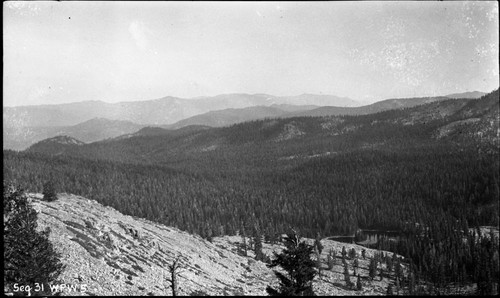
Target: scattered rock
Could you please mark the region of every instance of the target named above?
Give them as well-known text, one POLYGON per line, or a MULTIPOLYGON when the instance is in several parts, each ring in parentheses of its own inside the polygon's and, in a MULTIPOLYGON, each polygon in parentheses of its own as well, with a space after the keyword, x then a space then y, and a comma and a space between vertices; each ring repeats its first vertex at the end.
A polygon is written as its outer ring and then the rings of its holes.
MULTIPOLYGON (((172 228, 124 215, 113 209, 70 195, 62 195, 59 201, 55 201, 50 206, 45 206, 45 202, 33 202, 34 206, 42 211, 39 215, 39 228, 51 227, 52 231, 49 238, 56 249, 63 254, 62 262, 67 266, 61 278, 61 283, 71 284, 86 283, 88 292, 97 295, 152 295, 170 293, 169 288, 164 288, 165 278, 168 274, 166 267, 176 255, 181 255, 182 263, 188 265, 180 274, 179 288, 183 288, 182 294, 188 295, 194 292, 216 295, 231 294, 266 295, 265 287, 277 280, 273 271, 262 262, 232 252, 241 237, 237 236, 214 237, 211 243, 197 236, 172 228), (86 224, 76 230, 92 240, 98 260, 76 241, 68 241, 68 237, 71 233, 66 222, 78 222, 86 224), (133 240, 140 238, 139 243, 133 240)), ((331 282, 315 281, 314 286, 317 294, 346 295, 356 294, 356 292, 336 288, 331 282)), ((342 280, 340 267, 332 271, 324 272, 324 279, 329 281, 342 280)), ((282 250, 282 246, 263 243, 263 252, 269 255, 282 250)), ((342 244, 332 241, 324 241, 324 259, 330 247, 340 252, 342 244)), ((368 260, 360 260, 360 267, 367 267, 368 260)), ((381 282, 375 281, 372 287, 379 286, 381 282)), ((367 248, 367 257, 374 253, 367 248)), ((369 281, 364 288, 370 289, 369 281)), ((360 247, 355 248, 360 251, 360 247)))

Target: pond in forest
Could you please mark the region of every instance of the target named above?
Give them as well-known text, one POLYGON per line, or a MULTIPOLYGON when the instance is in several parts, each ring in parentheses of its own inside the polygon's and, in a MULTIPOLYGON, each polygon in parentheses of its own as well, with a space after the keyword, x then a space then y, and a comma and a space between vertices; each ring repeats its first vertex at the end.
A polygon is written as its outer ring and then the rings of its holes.
POLYGON ((349 236, 330 236, 325 239, 346 243, 362 245, 363 246, 370 247, 376 245, 379 240, 383 237, 386 237, 388 240, 397 241, 401 238, 399 231, 377 230, 365 230, 359 229, 355 235, 349 236))

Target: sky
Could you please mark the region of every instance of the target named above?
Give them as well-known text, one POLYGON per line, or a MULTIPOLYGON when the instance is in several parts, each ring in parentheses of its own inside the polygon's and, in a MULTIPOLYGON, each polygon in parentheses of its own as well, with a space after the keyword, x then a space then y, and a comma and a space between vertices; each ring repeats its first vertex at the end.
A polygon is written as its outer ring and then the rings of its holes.
POLYGON ((108 2, 60 1, 54 2, 3 2, 3 47, 4 52, 3 93, 3 106, 54 104, 91 100, 110 102, 150 100, 168 96, 187 98, 232 93, 264 93, 279 96, 297 95, 307 93, 343 96, 366 103, 392 98, 441 95, 470 91, 489 92, 499 87, 499 26, 497 1, 364 2, 190 2, 108 2))

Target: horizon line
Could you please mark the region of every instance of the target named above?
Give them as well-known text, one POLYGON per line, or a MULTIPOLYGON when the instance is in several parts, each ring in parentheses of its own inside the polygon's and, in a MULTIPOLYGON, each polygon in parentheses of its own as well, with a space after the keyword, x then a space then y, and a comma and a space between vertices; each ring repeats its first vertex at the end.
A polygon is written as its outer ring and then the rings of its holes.
POLYGON ((455 94, 472 93, 477 92, 487 94, 491 93, 500 88, 498 87, 488 92, 476 90, 470 91, 457 92, 444 95, 431 95, 423 96, 401 97, 391 97, 378 100, 370 101, 362 101, 354 99, 347 96, 340 96, 331 94, 313 93, 309 93, 305 92, 298 95, 290 95, 278 96, 266 93, 241 93, 237 92, 231 93, 223 93, 211 96, 207 95, 191 97, 181 97, 169 95, 158 98, 151 99, 137 100, 127 100, 114 102, 110 102, 102 100, 84 100, 71 102, 59 103, 50 103, 34 104, 10 106, 3 105, 3 108, 15 108, 28 107, 47 106, 68 105, 73 104, 95 102, 99 102, 107 104, 114 104, 129 103, 140 102, 155 101, 162 100, 168 98, 172 98, 186 100, 191 100, 205 98, 211 98, 219 96, 230 95, 249 95, 254 96, 263 95, 267 95, 279 98, 288 97, 296 97, 305 95, 322 96, 332 96, 337 97, 343 99, 348 99, 360 104, 365 104, 369 102, 367 105, 386 100, 396 99, 415 98, 442 97, 447 97, 455 94))

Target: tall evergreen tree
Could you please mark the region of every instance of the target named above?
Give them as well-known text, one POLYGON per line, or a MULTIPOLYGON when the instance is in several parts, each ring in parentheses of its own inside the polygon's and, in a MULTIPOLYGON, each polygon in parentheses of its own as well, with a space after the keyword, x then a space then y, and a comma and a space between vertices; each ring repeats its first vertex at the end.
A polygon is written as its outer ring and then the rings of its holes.
POLYGON ((369 267, 369 275, 372 280, 374 279, 377 274, 377 262, 374 257, 370 260, 369 267))
POLYGON ((328 270, 332 270, 334 265, 335 265, 336 252, 331 247, 327 256, 327 262, 328 270))
POLYGON ((280 296, 284 295, 291 296, 307 296, 314 295, 312 285, 312 281, 317 273, 317 272, 314 268, 316 263, 311 259, 311 255, 313 252, 313 247, 304 242, 300 242, 299 236, 294 232, 288 234, 284 239, 286 248, 279 254, 275 254, 275 258, 268 267, 272 268, 279 266, 286 271, 286 275, 277 271, 275 273, 279 280, 280 284, 278 289, 275 289, 269 286, 265 290, 272 296, 280 296))
POLYGON ((25 194, 22 190, 4 181, 4 291, 8 292, 12 292, 14 283, 30 286, 33 290, 38 282, 38 286, 44 285, 45 292, 38 292, 35 294, 51 295, 49 284, 57 280, 58 276, 62 273, 64 267, 60 260, 60 254, 56 252, 48 237, 50 233, 50 228, 40 232, 37 229, 37 213, 32 207, 25 194))
POLYGON ((321 242, 321 237, 319 232, 318 232, 316 237, 315 240, 314 245, 317 249, 319 253, 320 254, 321 254, 324 247, 322 243, 321 242))
POLYGON ((254 233, 253 237, 254 241, 254 245, 255 259, 259 261, 263 261, 264 259, 264 255, 262 249, 262 236, 260 232, 260 230, 257 225, 255 228, 254 226, 254 233))
POLYGON ((240 228, 240 233, 242 242, 241 242, 239 251, 241 255, 246 256, 248 255, 248 251, 247 240, 246 234, 245 227, 241 221, 240 228))
POLYGON ((53 185, 52 181, 46 181, 43 186, 43 190, 42 195, 43 193, 43 198, 45 201, 49 201, 49 202, 57 200, 57 196, 54 185, 53 185))
POLYGON ((346 285, 347 288, 350 289, 352 288, 352 283, 350 279, 350 276, 347 263, 345 263, 344 266, 344 278, 346 285))
POLYGON ((358 273, 357 278, 356 287, 358 291, 361 291, 362 289, 362 284, 360 279, 360 275, 358 273))

